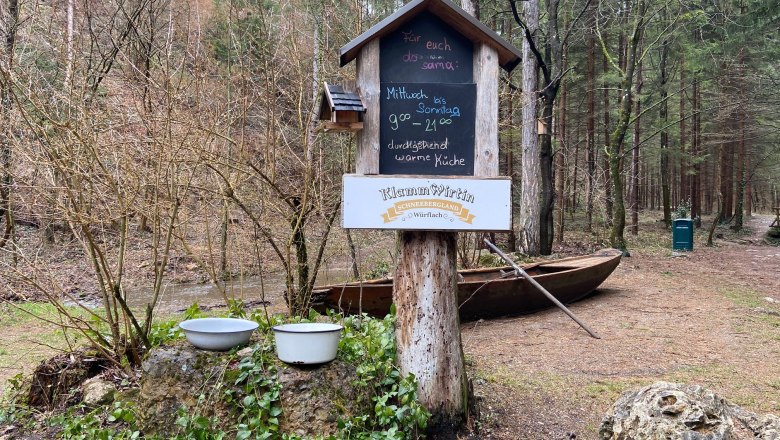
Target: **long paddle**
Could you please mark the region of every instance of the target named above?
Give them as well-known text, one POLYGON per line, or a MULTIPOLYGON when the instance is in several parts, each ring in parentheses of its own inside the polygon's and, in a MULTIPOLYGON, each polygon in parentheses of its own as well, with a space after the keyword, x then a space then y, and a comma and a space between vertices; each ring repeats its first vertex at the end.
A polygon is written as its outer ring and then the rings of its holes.
POLYGON ((521 267, 516 264, 506 255, 487 239, 484 239, 484 242, 505 261, 512 266, 518 275, 524 277, 527 281, 541 292, 557 306, 578 324, 594 338, 601 339, 600 336, 593 331, 584 323, 580 320, 565 306, 534 279, 525 272, 521 267))

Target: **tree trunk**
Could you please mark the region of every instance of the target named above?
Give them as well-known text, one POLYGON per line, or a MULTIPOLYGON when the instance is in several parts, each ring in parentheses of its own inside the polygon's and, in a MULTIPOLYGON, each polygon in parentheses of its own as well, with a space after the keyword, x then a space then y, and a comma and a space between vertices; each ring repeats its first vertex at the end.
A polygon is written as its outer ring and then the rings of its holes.
MULTIPOLYGON (((640 131, 641 127, 640 120, 642 118, 637 117, 635 122, 633 140, 632 156, 630 175, 630 199, 631 223, 631 231, 632 235, 638 235, 639 227, 639 204, 640 148, 640 131)), ((641 92, 643 84, 642 73, 642 66, 641 62, 638 69, 637 78, 635 112, 636 116, 641 113, 641 92)))
POLYGON ((623 183, 621 169, 621 160, 623 153, 623 144, 628 127, 632 109, 633 83, 635 70, 637 62, 637 51, 641 41, 645 25, 644 21, 646 9, 644 0, 639 0, 636 8, 633 12, 635 19, 633 30, 627 49, 626 66, 622 76, 620 91, 620 108, 615 127, 611 135, 609 153, 609 163, 614 199, 613 224, 610 236, 611 246, 626 251, 626 244, 624 236, 625 222, 625 213, 623 183))
MULTIPOLYGON (((713 190, 715 187, 715 181, 714 174, 711 170, 711 163, 715 163, 708 157, 700 165, 702 172, 702 177, 700 181, 702 184, 703 201, 702 212, 708 214, 712 213, 713 195, 713 190)), ((700 103, 701 96, 699 92, 698 98, 699 102, 699 109, 701 104, 700 103)), ((699 152, 700 154, 704 153, 703 148, 699 152)), ((699 124, 698 130, 701 131, 701 125, 699 124)), ((716 150, 711 154, 717 154, 716 150)), ((699 148, 701 148, 701 143, 698 144, 699 148)))
POLYGON ((561 96, 558 107, 558 128, 557 132, 559 141, 558 143, 559 147, 555 157, 556 169, 555 174, 556 178, 555 182, 556 188, 555 192, 557 201, 556 213, 557 221, 556 241, 561 244, 563 241, 566 201, 565 193, 566 173, 566 113, 567 89, 565 85, 562 85, 561 96))
POLYGON ((393 300, 396 307, 396 327, 397 361, 403 375, 414 373, 418 383, 418 396, 421 403, 431 411, 433 417, 429 423, 428 433, 446 438, 455 438, 454 432, 465 418, 467 405, 467 386, 459 326, 459 319, 457 299, 456 244, 456 234, 451 232, 403 231, 400 235, 400 251, 393 292, 393 300))
MULTIPOLYGON (((713 246, 713 236, 717 226, 723 219, 723 213, 722 208, 720 208, 710 227, 708 232, 708 236, 706 245, 710 247, 713 246)), ((720 202, 721 197, 718 197, 719 204, 722 206, 720 202)))
POLYGON ((659 64, 660 84, 660 91, 659 120, 661 126, 663 127, 660 133, 660 165, 663 213, 664 228, 669 229, 671 225, 671 215, 670 184, 671 178, 669 158, 669 135, 666 128, 668 125, 668 76, 667 65, 669 49, 669 43, 665 38, 662 44, 659 64))
POLYGON ((732 229, 739 232, 743 227, 744 218, 743 213, 745 190, 745 175, 745 157, 746 153, 745 134, 745 120, 744 109, 741 108, 739 113, 739 140, 738 147, 736 180, 737 185, 736 200, 732 229))
POLYGON ((543 97, 542 119, 545 132, 539 135, 540 153, 540 175, 542 188, 541 193, 540 220, 540 253, 543 255, 548 255, 552 252, 552 248, 554 227, 554 187, 552 138, 554 97, 552 87, 548 87, 543 97))
MULTIPOLYGON (((603 179, 605 195, 605 224, 608 226, 612 225, 613 211, 613 188, 611 184, 610 172, 611 171, 609 154, 604 154, 603 179)), ((605 80, 603 87, 603 100, 604 138, 604 151, 611 151, 610 107, 609 101, 609 92, 610 84, 605 80)), ((602 67, 606 78, 609 71, 609 66, 607 58, 603 57, 602 67)), ((606 36, 603 44, 606 46, 606 36)))
POLYGON ((294 267, 297 285, 297 289, 292 286, 288 286, 288 307, 292 316, 305 316, 308 312, 311 288, 309 275, 310 271, 307 243, 305 232, 305 223, 307 219, 307 215, 301 202, 299 196, 292 198, 293 213, 290 219, 291 243, 295 251, 296 262, 294 267))
POLYGON ((753 191, 752 182, 751 159, 751 150, 747 149, 745 153, 745 168, 747 176, 745 184, 745 216, 752 217, 753 211, 753 191))
POLYGON ((64 88, 67 92, 71 87, 71 84, 73 68, 73 47, 74 25, 74 0, 67 0, 66 13, 66 58, 64 78, 63 80, 64 88))
MULTIPOLYGON (((510 130, 508 134, 508 148, 506 148, 506 164, 507 174, 515 183, 515 173, 514 164, 515 158, 514 154, 515 142, 514 130, 510 130)), ((510 209, 512 213, 511 220, 511 229, 507 235, 507 249, 511 252, 515 252, 517 249, 517 237, 515 231, 515 225, 516 219, 514 214, 516 206, 516 199, 513 194, 510 203, 510 209)), ((514 96, 508 99, 508 118, 510 126, 515 126, 514 96)))
MULTIPOLYGON (((521 246, 524 252, 529 255, 538 255, 540 251, 540 198, 539 187, 541 170, 540 165, 540 150, 537 130, 538 76, 538 67, 536 59, 531 50, 529 42, 524 37, 522 46, 523 70, 522 101, 523 105, 522 114, 522 169, 521 188, 522 192, 521 201, 521 246)), ((525 20, 530 33, 534 35, 538 29, 539 17, 539 0, 531 0, 523 3, 525 20)))
MULTIPOLYGON (((729 115, 726 122, 726 131, 722 134, 723 138, 720 148, 719 176, 720 180, 721 208, 720 207, 721 217, 721 221, 726 221, 732 217, 733 213, 732 199, 733 195, 732 189, 733 187, 733 168, 732 164, 733 158, 733 143, 731 136, 735 128, 734 117, 729 115)), ((725 95, 721 98, 725 99, 725 95)))
POLYGON ((699 84, 698 78, 694 78, 693 81, 692 93, 693 97, 692 102, 692 107, 693 116, 691 137, 692 139, 692 145, 693 173, 690 180, 691 184, 691 216, 694 220, 696 227, 701 227, 701 179, 702 167, 699 158, 701 151, 700 131, 699 84))
POLYGON ((581 123, 576 125, 575 139, 577 140, 574 144, 574 151, 573 155, 574 159, 572 177, 569 186, 569 212, 572 218, 578 207, 579 203, 578 199, 579 187, 578 174, 580 162, 579 163, 580 153, 580 144, 579 140, 581 135, 581 123))
POLYGON ((220 254, 218 278, 223 281, 227 281, 229 279, 230 275, 228 268, 228 237, 230 216, 229 215, 229 204, 226 198, 223 202, 223 213, 220 228, 220 233, 219 250, 220 254))
POLYGON ((586 160, 587 176, 586 211, 587 224, 586 222, 586 231, 591 232, 593 227, 593 201, 595 190, 595 170, 596 166, 595 131, 595 96, 596 92, 595 73, 595 38, 592 28, 587 35, 586 84, 587 82, 586 95, 587 120, 586 125, 586 160))
POLYGON ((461 7, 464 11, 473 16, 479 19, 479 8, 478 6, 479 0, 461 0, 461 7))
MULTIPOLYGON (((515 183, 515 173, 514 166, 515 130, 509 130, 506 134, 506 142, 504 150, 505 152, 506 172, 504 175, 509 176, 515 183)), ((514 253, 517 249, 517 238, 515 232, 515 223, 516 219, 514 214, 516 205, 516 200, 513 193, 510 203, 510 211, 512 212, 511 221, 511 228, 507 235, 507 250, 514 253)), ((506 103, 506 110, 505 119, 510 127, 515 127, 515 110, 514 105, 516 96, 512 87, 507 86, 509 98, 504 100, 506 103)), ((506 30, 506 34, 508 41, 512 41, 513 35, 513 26, 505 24, 506 30)))
POLYGON ((685 109, 686 96, 684 91, 685 87, 685 60, 681 54, 680 65, 680 83, 679 120, 679 139, 680 157, 679 164, 680 168, 679 173, 679 196, 680 200, 689 204, 691 198, 689 181, 690 177, 689 172, 689 151, 687 147, 687 131, 685 109))
MULTIPOLYGON (((0 247, 4 247, 14 235, 14 220, 11 206, 13 182, 12 159, 12 127, 11 123, 12 101, 12 91, 10 81, 13 71, 15 44, 19 21, 19 9, 18 0, 8 0, 8 17, 0 17, 6 25, 4 46, 5 58, 2 63, 7 69, 7 77, 0 84, 0 120, 2 127, 0 127, 0 177, 0 221, 4 220, 5 224, 3 232, 0 238, 0 247)), ((14 251, 14 262, 17 254, 14 251)))

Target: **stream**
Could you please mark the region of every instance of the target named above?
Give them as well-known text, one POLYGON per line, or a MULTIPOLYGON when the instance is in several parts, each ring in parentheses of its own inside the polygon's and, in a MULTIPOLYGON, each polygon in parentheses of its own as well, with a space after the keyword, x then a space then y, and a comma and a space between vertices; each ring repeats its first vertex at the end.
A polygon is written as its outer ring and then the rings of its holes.
MULTIPOLYGON (((285 289, 284 274, 279 272, 229 281, 225 283, 225 292, 227 297, 231 299, 240 299, 250 305, 250 310, 266 306, 269 313, 283 313, 287 311, 283 295, 285 289)), ((171 283, 164 283, 157 307, 156 312, 163 315, 181 313, 196 302, 203 307, 219 307, 225 305, 225 299, 220 289, 213 283, 171 283)), ((127 289, 127 302, 131 309, 142 311, 153 298, 153 287, 137 287, 127 289)), ((318 276, 317 285, 336 283, 350 278, 347 269, 339 269, 331 268, 326 271, 322 270, 318 276)))

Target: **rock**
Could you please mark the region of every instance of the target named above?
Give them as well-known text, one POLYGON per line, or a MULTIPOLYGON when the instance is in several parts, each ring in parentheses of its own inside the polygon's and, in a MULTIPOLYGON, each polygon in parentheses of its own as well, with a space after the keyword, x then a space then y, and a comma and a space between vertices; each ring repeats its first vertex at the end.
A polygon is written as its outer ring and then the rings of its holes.
POLYGON ((780 417, 770 414, 759 416, 734 405, 733 409, 735 418, 739 421, 754 434, 756 439, 767 440, 780 440, 780 417))
MULTIPOLYGON (((201 394, 214 393, 219 400, 220 383, 216 378, 220 377, 220 370, 225 368, 228 360, 226 355, 196 349, 188 344, 174 347, 163 347, 152 350, 142 364, 142 377, 140 383, 138 421, 141 428, 147 435, 156 434, 165 437, 174 435, 177 428, 176 422, 178 409, 182 407, 194 410, 196 406, 200 408, 203 416, 212 417, 220 413, 210 403, 200 406, 198 401, 201 394)), ((222 415, 228 423, 236 420, 236 415, 222 415)))
POLYGON ((780 440, 780 418, 770 415, 758 416, 730 403, 712 392, 696 385, 676 384, 664 382, 659 382, 641 389, 624 393, 616 402, 601 424, 599 435, 600 440, 636 440, 640 439, 655 440, 740 440, 745 439, 780 440))
POLYGON ((361 411, 370 411, 374 405, 359 410, 359 402, 370 402, 370 396, 358 396, 351 384, 357 376, 354 367, 337 360, 321 366, 286 366, 279 369, 277 377, 281 387, 280 399, 283 403, 282 431, 304 436, 321 435, 326 436, 337 433, 337 424, 340 407, 347 413, 357 414, 361 411))
POLYGON ((251 356, 253 351, 252 347, 245 347, 237 352, 236 355, 240 358, 251 356))
POLYGON ((82 402, 89 406, 96 406, 111 403, 114 399, 114 395, 117 389, 113 383, 103 380, 99 375, 85 381, 82 385, 82 402))
MULTIPOLYGON (((245 396, 243 386, 236 384, 242 359, 252 356, 254 345, 234 353, 199 350, 188 344, 154 348, 143 363, 138 400, 139 424, 145 435, 167 437, 175 435, 178 428, 176 424, 180 407, 190 416, 201 416, 217 421, 224 428, 234 427, 241 417, 241 408, 225 399, 226 393, 230 393, 233 402, 241 402, 245 396)), ((282 407, 279 423, 281 432, 305 436, 336 434, 338 418, 368 413, 374 409, 369 396, 358 395, 351 383, 356 379, 355 366, 337 360, 321 366, 293 366, 282 363, 274 358, 263 362, 271 362, 275 368, 266 371, 276 371, 276 381, 280 384, 279 401, 282 407)))

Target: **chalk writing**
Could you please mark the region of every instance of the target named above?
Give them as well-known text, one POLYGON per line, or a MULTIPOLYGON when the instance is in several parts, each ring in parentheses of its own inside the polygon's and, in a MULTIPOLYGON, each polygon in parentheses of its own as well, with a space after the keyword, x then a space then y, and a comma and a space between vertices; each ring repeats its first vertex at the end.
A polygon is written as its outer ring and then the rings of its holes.
POLYGON ((432 82, 469 83, 473 81, 473 43, 436 16, 428 12, 423 12, 400 28, 380 40, 380 81, 385 82, 432 82))
POLYGON ((476 88, 474 84, 394 83, 382 83, 380 109, 380 174, 473 175, 474 160, 475 104, 476 88))
POLYGON ((421 36, 417 35, 412 31, 401 31, 403 38, 404 43, 415 43, 420 41, 421 36))
POLYGON ((432 41, 428 41, 424 44, 427 50, 435 50, 450 51, 452 50, 451 46, 447 42, 446 36, 442 41, 436 42, 432 41))
POLYGON ((452 106, 452 107, 444 105, 438 106, 430 106, 423 102, 419 102, 417 108, 416 113, 427 114, 447 115, 453 117, 460 117, 460 106, 452 106))
POLYGON ((386 87, 387 92, 386 99, 398 99, 405 100, 409 99, 418 100, 423 100, 429 98, 424 93, 422 89, 418 91, 407 92, 405 86, 401 86, 397 87, 386 87))

